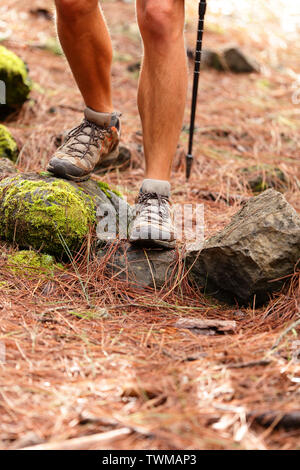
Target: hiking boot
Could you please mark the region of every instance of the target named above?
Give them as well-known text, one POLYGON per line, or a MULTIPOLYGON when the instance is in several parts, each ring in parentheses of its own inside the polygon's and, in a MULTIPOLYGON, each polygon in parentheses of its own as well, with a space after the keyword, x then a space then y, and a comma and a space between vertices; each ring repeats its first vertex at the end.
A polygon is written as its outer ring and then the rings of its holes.
POLYGON ((47 170, 56 176, 76 181, 82 181, 87 180, 92 172, 103 159, 116 157, 118 154, 118 149, 121 129, 120 122, 120 113, 102 113, 96 112, 87 107, 84 112, 84 118, 81 124, 68 132, 61 146, 55 152, 48 165, 47 170))
POLYGON ((170 185, 168 181, 145 179, 140 190, 134 210, 134 214, 129 231, 129 242, 140 245, 144 247, 160 247, 169 249, 174 248, 176 242, 174 225, 173 224, 173 215, 169 199, 170 197, 170 185))

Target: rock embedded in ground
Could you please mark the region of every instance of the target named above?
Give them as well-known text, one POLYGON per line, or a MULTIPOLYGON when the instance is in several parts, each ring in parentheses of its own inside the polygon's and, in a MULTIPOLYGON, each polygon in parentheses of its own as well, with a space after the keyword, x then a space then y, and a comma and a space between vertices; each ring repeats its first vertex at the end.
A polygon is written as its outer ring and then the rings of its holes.
MULTIPOLYGON (((225 64, 223 59, 222 54, 216 51, 208 49, 204 49, 202 50, 201 61, 201 68, 212 68, 219 71, 223 71, 226 70, 226 64, 225 64)), ((186 53, 187 51, 187 57, 192 61, 196 60, 195 59, 195 50, 189 47, 188 47, 186 53)))
POLYGON ((190 271, 189 278, 191 282, 205 292, 225 302, 232 303, 237 301, 241 304, 248 304, 254 302, 259 305, 267 301, 271 293, 280 289, 285 281, 283 277, 293 273, 295 265, 300 258, 300 218, 294 209, 279 192, 269 189, 257 196, 250 199, 239 212, 234 215, 229 225, 205 242, 202 251, 191 251, 186 254, 186 264, 190 271))
POLYGON ((78 249, 81 245, 93 224, 101 219, 96 214, 99 205, 104 204, 109 207, 118 207, 117 201, 121 199, 104 184, 91 180, 78 184, 44 174, 17 174, 19 175, 3 178, 0 182, 0 235, 2 239, 15 242, 22 248, 33 248, 52 255, 63 256, 68 250, 72 251, 78 249))
POLYGON ((235 73, 251 73, 256 72, 257 74, 260 70, 259 65, 253 60, 246 56, 239 48, 235 47, 231 47, 223 51, 223 58, 226 64, 227 68, 231 71, 235 73))
POLYGON ((178 271, 178 257, 175 250, 149 249, 143 249, 130 244, 126 242, 122 242, 116 249, 112 246, 108 246, 101 248, 98 252, 98 256, 102 259, 107 257, 106 269, 117 279, 128 282, 133 287, 142 288, 149 287, 158 289, 168 284, 171 284, 174 280, 178 271))
POLYGON ((4 177, 17 173, 17 169, 13 162, 10 159, 6 158, 0 158, 0 180, 4 177))
POLYGON ((205 67, 209 68, 212 68, 219 71, 225 71, 226 69, 226 64, 221 53, 211 50, 205 49, 207 50, 203 50, 202 56, 202 60, 201 65, 204 69, 205 67))
POLYGON ((29 78, 27 68, 24 62, 14 53, 0 44, 0 81, 1 85, 0 96, 1 94, 0 118, 6 118, 10 113, 20 109, 24 102, 26 101, 31 90, 31 82, 29 78))
MULTIPOLYGON (((230 71, 234 73, 248 73, 259 72, 260 68, 258 64, 252 59, 247 56, 237 47, 230 47, 222 51, 218 51, 207 49, 203 49, 202 53, 201 64, 201 68, 211 68, 220 71, 230 71)), ((187 55, 190 60, 195 61, 195 53, 193 49, 187 47, 187 55)))
POLYGON ((3 158, 7 158, 13 161, 14 163, 17 159, 18 155, 18 149, 16 141, 14 139, 9 131, 6 126, 0 124, 0 159, 3 158))

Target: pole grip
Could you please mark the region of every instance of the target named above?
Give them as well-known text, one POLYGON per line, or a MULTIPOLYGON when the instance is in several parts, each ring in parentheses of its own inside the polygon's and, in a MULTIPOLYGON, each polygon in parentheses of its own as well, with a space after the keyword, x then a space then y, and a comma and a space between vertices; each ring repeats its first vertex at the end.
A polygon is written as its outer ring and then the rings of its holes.
POLYGON ((205 0, 203 1, 201 0, 199 4, 199 16, 202 20, 203 19, 206 12, 206 8, 207 4, 205 0))

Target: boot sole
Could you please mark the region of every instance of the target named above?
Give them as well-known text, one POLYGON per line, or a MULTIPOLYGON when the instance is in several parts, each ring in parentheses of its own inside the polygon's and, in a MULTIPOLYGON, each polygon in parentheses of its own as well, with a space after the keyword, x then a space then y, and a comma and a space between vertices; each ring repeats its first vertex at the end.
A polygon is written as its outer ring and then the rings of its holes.
MULTIPOLYGON (((76 182, 82 182, 88 180, 95 169, 97 169, 97 166, 89 173, 85 175, 79 175, 80 171, 78 168, 71 164, 66 160, 61 159, 57 159, 53 167, 50 162, 46 170, 50 172, 55 175, 54 176, 69 180, 76 182), (77 173, 79 174, 75 175, 71 174, 72 172, 77 173)), ((106 155, 105 155, 104 159, 109 157, 113 158, 118 155, 119 151, 119 145, 113 150, 113 151, 106 155)))
POLYGON ((174 249, 176 245, 176 240, 169 241, 150 239, 129 239, 129 242, 133 245, 143 248, 159 248, 170 249, 174 249))

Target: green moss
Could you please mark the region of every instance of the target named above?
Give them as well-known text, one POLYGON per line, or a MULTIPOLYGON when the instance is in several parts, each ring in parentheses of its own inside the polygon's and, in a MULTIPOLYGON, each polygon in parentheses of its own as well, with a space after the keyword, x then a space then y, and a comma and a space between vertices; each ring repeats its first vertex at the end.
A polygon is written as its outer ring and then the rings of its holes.
POLYGON ((31 89, 31 82, 29 78, 25 63, 14 53, 0 44, 0 79, 5 83, 6 91, 6 104, 1 105, 1 115, 6 114, 13 108, 20 107, 26 100, 31 89))
POLYGON ((17 145, 15 141, 8 130, 5 126, 0 124, 0 158, 8 158, 13 161, 15 162, 17 159, 18 153, 18 149, 17 145))
POLYGON ((8 263, 8 267, 12 272, 23 275, 23 274, 27 276, 29 272, 33 274, 35 273, 39 274, 42 272, 46 274, 53 274, 56 266, 54 258, 50 255, 37 253, 31 250, 23 250, 8 256, 7 259, 8 263))
POLYGON ((41 171, 40 170, 39 175, 47 177, 49 177, 53 176, 52 173, 51 173, 47 171, 41 171))
POLYGON ((248 185, 254 193, 259 193, 269 188, 273 188, 279 191, 285 191, 288 187, 288 178, 284 172, 279 168, 269 164, 261 164, 259 165, 254 165, 249 167, 243 168, 240 171, 242 175, 246 178, 248 185))
POLYGON ((95 207, 91 198, 64 180, 42 177, 17 175, 19 176, 2 179, 0 183, 0 236, 9 241, 16 241, 21 247, 31 247, 45 251, 49 254, 60 255, 64 253, 62 238, 71 251, 78 248, 83 239, 88 232, 90 226, 95 220, 95 207))
POLYGON ((110 192, 115 194, 117 196, 121 198, 123 198, 123 195, 118 191, 110 188, 110 186, 106 183, 101 181, 97 181, 97 183, 99 187, 109 199, 111 199, 111 195, 110 192))

